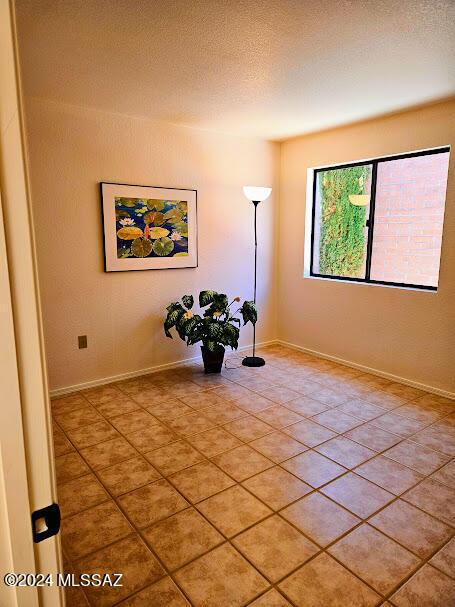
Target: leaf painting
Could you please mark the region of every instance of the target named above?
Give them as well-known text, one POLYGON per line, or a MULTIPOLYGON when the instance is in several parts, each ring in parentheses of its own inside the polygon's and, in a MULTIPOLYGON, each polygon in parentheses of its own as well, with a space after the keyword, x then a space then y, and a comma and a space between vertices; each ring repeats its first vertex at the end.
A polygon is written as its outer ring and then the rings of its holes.
POLYGON ((180 257, 188 256, 188 205, 187 201, 135 198, 115 197, 115 208, 117 243, 117 259, 133 258, 180 257))
POLYGON ((153 243, 153 250, 159 257, 168 256, 174 249, 174 243, 170 238, 164 237, 157 240, 153 243))
POLYGON ((152 224, 155 226, 160 226, 165 223, 165 217, 161 212, 155 211, 148 211, 144 216, 144 222, 148 224, 152 224))
POLYGON ((145 238, 139 238, 134 240, 131 247, 131 251, 135 257, 141 257, 139 258, 147 257, 151 253, 152 249, 152 245, 151 241, 145 238))
POLYGON ((165 237, 169 235, 170 231, 165 228, 159 227, 154 227, 149 230, 150 236, 148 236, 152 239, 157 239, 165 237))
POLYGON ((141 236, 142 236, 142 231, 140 228, 136 227, 129 226, 127 227, 123 227, 117 231, 117 237, 122 240, 133 240, 141 236))

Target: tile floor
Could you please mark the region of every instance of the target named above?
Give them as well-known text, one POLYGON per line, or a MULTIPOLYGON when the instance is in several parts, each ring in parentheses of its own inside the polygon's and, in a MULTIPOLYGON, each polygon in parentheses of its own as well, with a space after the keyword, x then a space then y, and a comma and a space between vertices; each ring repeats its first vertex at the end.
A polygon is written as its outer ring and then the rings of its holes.
POLYGON ((454 607, 455 603, 455 402, 277 345, 262 350, 268 364, 260 369, 243 368, 238 355, 230 358, 221 376, 206 376, 196 364, 58 398, 52 401, 58 491, 63 518, 61 535, 67 572, 123 572, 123 588, 69 589, 68 607, 120 605, 124 607, 245 607, 370 607, 389 604, 398 607, 454 607))

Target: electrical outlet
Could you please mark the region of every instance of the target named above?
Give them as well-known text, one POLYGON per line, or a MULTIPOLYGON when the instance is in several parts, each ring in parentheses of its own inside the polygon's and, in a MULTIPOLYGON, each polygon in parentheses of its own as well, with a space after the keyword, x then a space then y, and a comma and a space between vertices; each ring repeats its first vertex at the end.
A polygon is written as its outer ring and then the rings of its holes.
POLYGON ((87 348, 87 336, 85 335, 81 335, 83 336, 78 336, 78 345, 79 349, 82 349, 87 348))

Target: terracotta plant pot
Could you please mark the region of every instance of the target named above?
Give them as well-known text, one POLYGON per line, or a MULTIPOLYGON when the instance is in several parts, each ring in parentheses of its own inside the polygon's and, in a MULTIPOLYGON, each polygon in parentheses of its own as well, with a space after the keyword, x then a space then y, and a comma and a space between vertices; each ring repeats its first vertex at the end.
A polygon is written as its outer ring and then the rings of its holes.
POLYGON ((205 346, 201 346, 202 356, 204 364, 204 369, 206 374, 213 373, 221 373, 224 357, 225 352, 225 348, 220 344, 214 352, 208 350, 205 346))

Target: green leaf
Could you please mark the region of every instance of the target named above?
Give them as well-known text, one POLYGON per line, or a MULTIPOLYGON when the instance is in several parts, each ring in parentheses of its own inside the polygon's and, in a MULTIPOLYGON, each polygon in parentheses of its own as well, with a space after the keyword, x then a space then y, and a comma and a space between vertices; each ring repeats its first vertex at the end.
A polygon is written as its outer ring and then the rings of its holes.
POLYGON ((186 311, 185 313, 185 311, 181 314, 180 314, 178 319, 175 325, 175 327, 180 338, 184 341, 187 336, 186 329, 185 329, 187 321, 189 320, 185 318, 186 311))
POLYGON ((179 336, 183 341, 185 341, 186 335, 184 330, 183 327, 176 326, 176 329, 179 336))
POLYGON ((155 227, 150 228, 149 230, 148 237, 153 240, 163 238, 168 236, 170 232, 166 228, 153 226, 155 227))
POLYGON ((185 201, 178 201, 176 207, 185 215, 187 214, 188 207, 188 203, 185 201))
POLYGON ((255 303, 252 301, 245 301, 240 309, 243 319, 244 325, 250 322, 254 325, 257 321, 257 309, 255 303))
POLYGON ((185 295, 182 297, 182 301, 184 305, 187 309, 191 309, 194 303, 194 299, 192 295, 185 295))
POLYGON ((153 246, 153 250, 157 256, 167 256, 173 251, 174 247, 174 242, 170 238, 165 237, 154 240, 153 246))
POLYGON ((213 301, 209 308, 205 311, 204 316, 207 317, 211 317, 218 312, 222 315, 226 314, 228 311, 228 306, 229 304, 227 296, 225 294, 221 294, 215 293, 213 297, 213 301))
POLYGON ((131 250, 134 256, 140 258, 145 258, 151 253, 152 249, 152 242, 145 238, 137 238, 132 243, 131 250))
POLYGON ((197 328, 196 329, 192 331, 191 335, 188 336, 188 345, 193 345, 197 343, 203 339, 203 334, 201 330, 197 328))
POLYGON ((203 328, 202 319, 200 315, 195 314, 192 318, 187 321, 186 327, 188 339, 188 345, 192 345, 202 340, 204 336, 204 332, 203 328))
POLYGON ((182 304, 179 302, 173 302, 167 306, 166 310, 169 312, 177 309, 181 309, 183 310, 182 304))
POLYGON ((143 218, 145 224, 152 224, 155 226, 160 226, 164 224, 165 222, 164 216, 161 212, 155 211, 150 211, 146 213, 145 214, 143 218))
POLYGON ((125 206, 129 208, 132 208, 136 206, 138 199, 134 198, 127 198, 121 197, 117 198, 116 196, 115 200, 117 205, 125 206))
POLYGON ((131 257, 131 249, 129 248, 120 248, 118 249, 117 250, 117 258, 126 258, 131 257))
POLYGON ((128 212, 124 210, 118 209, 115 210, 116 218, 118 220, 124 218, 129 218, 130 216, 128 212))
POLYGON ((192 334, 196 327, 198 323, 198 321, 196 317, 191 317, 184 322, 182 328, 186 336, 189 338, 192 334))
POLYGON ((208 309, 204 312, 203 316, 211 320, 213 316, 214 312, 218 311, 216 307, 213 303, 212 303, 208 309))
POLYGON ((227 345, 236 350, 238 346, 238 341, 240 333, 239 329, 230 323, 227 323, 222 326, 224 327, 223 334, 223 344, 227 345))
POLYGON ((223 294, 217 294, 214 298, 214 304, 217 305, 219 310, 223 312, 225 311, 229 304, 229 301, 227 295, 223 294))
POLYGON ((157 199, 147 199, 146 204, 149 209, 159 211, 163 210, 165 203, 163 200, 157 199))
POLYGON ((175 223, 173 224, 173 228, 181 234, 181 236, 188 237, 188 225, 186 221, 182 220, 175 223))
POLYGON ((165 333, 168 337, 172 337, 168 331, 177 324, 185 313, 185 310, 182 305, 178 302, 172 302, 167 308, 168 313, 164 323, 164 327, 165 333))
POLYGON ((172 324, 171 326, 175 325, 184 312, 183 308, 182 310, 176 310, 169 312, 167 318, 167 322, 172 324))
POLYGON ((126 226, 128 227, 123 227, 118 230, 117 235, 119 239, 126 240, 134 240, 141 237, 143 234, 142 230, 136 226, 126 226))
POLYGON ((208 305, 213 302, 215 296, 218 295, 215 291, 211 290, 205 290, 200 292, 199 297, 199 304, 202 308, 208 305))
POLYGON ((212 321, 208 326, 208 330, 207 331, 209 338, 213 339, 218 341, 221 337, 223 332, 223 325, 220 323, 216 321, 212 321))
POLYGON ((164 214, 164 220, 172 224, 175 224, 180 223, 183 217, 183 213, 176 208, 172 208, 164 214))

